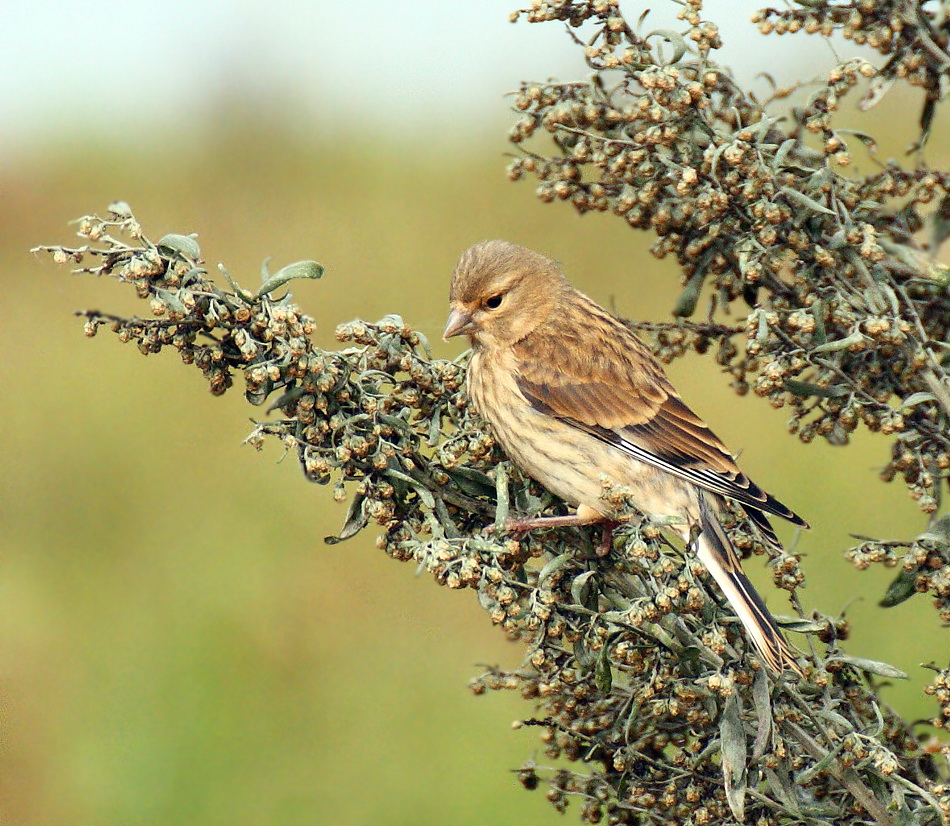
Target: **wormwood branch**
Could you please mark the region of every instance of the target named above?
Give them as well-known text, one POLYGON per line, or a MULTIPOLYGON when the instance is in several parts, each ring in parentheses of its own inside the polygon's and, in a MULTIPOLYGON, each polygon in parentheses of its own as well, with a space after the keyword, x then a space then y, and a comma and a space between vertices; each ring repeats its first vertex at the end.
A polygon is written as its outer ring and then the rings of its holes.
MULTIPOLYGON (((618 823, 713 823, 743 817, 749 822, 942 823, 950 811, 945 755, 921 747, 908 725, 878 700, 875 676, 900 676, 892 666, 848 657, 839 647, 841 621, 818 614, 786 626, 814 636, 804 682, 771 678, 749 652, 740 625, 710 593, 705 568, 670 545, 661 522, 633 520, 616 529, 613 551, 602 558, 597 527, 508 536, 495 530, 496 508, 524 514, 563 514, 562 505, 507 463, 483 425, 472 413, 464 390, 464 364, 431 357, 424 335, 391 315, 374 324, 356 320, 336 328, 341 350, 318 349, 310 338, 317 324, 283 291, 291 279, 322 274, 316 262, 299 262, 272 275, 265 271, 259 289, 244 287, 230 274, 223 289, 207 273, 193 235, 167 235, 153 244, 125 205, 114 205, 104 217, 88 216, 78 223, 84 246, 36 248, 81 274, 107 275, 129 284, 148 307, 148 316, 127 318, 96 310, 82 311, 87 336, 105 328, 146 355, 169 348, 201 371, 214 394, 225 393, 242 375, 246 400, 273 415, 255 425, 246 442, 258 448, 271 438, 297 458, 307 480, 332 485, 334 498, 350 502, 338 542, 377 524, 379 549, 428 570, 441 586, 472 589, 489 617, 526 650, 523 668, 509 672, 492 669, 471 681, 476 694, 495 687, 516 690, 534 705, 547 758, 584 762, 586 772, 523 766, 517 776, 529 789, 548 776, 548 798, 559 810, 575 799, 584 821, 618 823)), ((919 584, 946 547, 941 533, 919 537, 912 549, 919 584)), ((784 553, 773 561, 777 584, 793 592, 801 578, 796 557, 784 553)), ((739 515, 730 532, 740 551, 765 550, 739 515)), ((930 691, 944 709, 950 708, 950 671, 939 671, 930 691)), ((604 495, 618 506, 630 499, 625 488, 612 488, 604 495)), ((904 545, 889 543, 882 552, 899 554, 904 545)), ((940 728, 950 725, 945 715, 932 721, 940 728)))

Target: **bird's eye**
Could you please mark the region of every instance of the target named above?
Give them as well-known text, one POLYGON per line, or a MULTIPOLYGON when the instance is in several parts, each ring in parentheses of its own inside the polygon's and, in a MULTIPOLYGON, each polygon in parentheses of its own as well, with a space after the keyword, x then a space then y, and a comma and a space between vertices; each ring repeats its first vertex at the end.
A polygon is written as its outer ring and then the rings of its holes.
POLYGON ((484 300, 484 306, 490 309, 497 309, 501 305, 504 295, 503 293, 499 293, 488 298, 484 300))

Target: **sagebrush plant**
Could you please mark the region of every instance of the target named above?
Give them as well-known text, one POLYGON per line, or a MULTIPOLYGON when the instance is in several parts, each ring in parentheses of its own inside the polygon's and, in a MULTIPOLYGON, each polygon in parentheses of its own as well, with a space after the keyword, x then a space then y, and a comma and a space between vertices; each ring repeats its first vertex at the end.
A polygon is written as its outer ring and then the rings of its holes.
MULTIPOLYGON (((270 411, 247 438, 256 447, 274 436, 297 456, 308 480, 334 484, 334 498, 351 500, 339 541, 374 523, 383 529, 376 544, 392 556, 424 565, 442 586, 473 589, 485 611, 527 651, 522 669, 479 674, 472 689, 514 689, 534 705, 546 757, 563 761, 552 769, 526 762, 517 775, 527 789, 546 782, 548 800, 561 811, 575 799, 582 821, 596 823, 946 823, 950 818, 949 746, 923 740, 878 698, 876 677, 901 676, 891 666, 850 657, 841 649, 845 623, 819 614, 784 621, 810 648, 805 680, 769 675, 749 651, 740 626, 708 585, 706 571, 647 518, 617 529, 612 554, 598 556, 596 528, 506 535, 508 513, 559 512, 563 506, 507 462, 471 408, 464 389, 465 362, 431 358, 425 336, 394 316, 339 325, 340 350, 321 350, 310 339, 316 323, 283 293, 290 279, 322 275, 315 261, 290 265, 249 291, 224 272, 227 289, 208 276, 194 237, 175 233, 151 242, 125 203, 80 220, 81 248, 40 247, 58 261, 129 283, 149 306, 148 318, 84 312, 89 336, 104 326, 148 355, 169 346, 201 370, 216 395, 227 391, 241 371, 247 400, 270 411)), ((782 117, 737 84, 711 56, 721 37, 695 0, 680 5, 685 32, 642 33, 611 0, 541 3, 512 16, 569 22, 593 75, 580 82, 525 84, 513 99, 519 118, 510 136, 519 150, 508 174, 537 177, 539 198, 608 213, 657 235, 656 255, 676 255, 685 283, 675 322, 643 324, 663 359, 712 350, 736 387, 792 409, 791 430, 806 442, 820 436, 842 444, 860 423, 889 437, 893 447, 885 478, 902 477, 932 522, 916 539, 884 542, 868 538, 849 553, 858 568, 877 561, 903 570, 886 598, 891 604, 917 591, 930 592, 943 619, 950 619, 950 523, 936 519, 940 490, 950 471, 950 387, 946 373, 950 274, 933 257, 946 232, 948 174, 927 167, 921 153, 950 61, 940 5, 909 2, 802 3, 756 15, 764 32, 843 32, 890 58, 880 72, 862 60, 844 62, 816 85, 805 103, 782 117), (840 99, 868 79, 867 108, 895 81, 922 85, 926 92, 912 169, 888 162, 866 177, 846 176, 852 144, 874 145, 870 136, 836 127, 832 118, 840 99), (705 320, 689 321, 704 294, 710 296, 705 320)), ((950 668, 938 669, 928 691, 940 704, 931 725, 950 731, 950 668)), ((793 553, 772 560, 775 582, 793 595, 802 576, 793 553)), ((764 554, 755 533, 739 518, 731 530, 737 548, 764 554)), ((623 488, 605 494, 625 501, 623 488)))

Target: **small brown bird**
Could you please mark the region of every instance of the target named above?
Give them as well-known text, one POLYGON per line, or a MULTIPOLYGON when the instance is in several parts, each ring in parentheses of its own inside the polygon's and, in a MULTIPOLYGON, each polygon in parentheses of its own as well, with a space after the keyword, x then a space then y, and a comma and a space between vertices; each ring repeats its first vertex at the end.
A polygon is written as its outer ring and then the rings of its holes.
POLYGON ((479 414, 488 421, 500 445, 516 464, 558 496, 578 508, 576 516, 518 520, 511 526, 521 529, 556 525, 607 522, 617 516, 603 498, 603 477, 634 490, 637 507, 647 514, 677 517, 675 529, 688 543, 694 536, 696 553, 716 580, 766 664, 779 674, 786 666, 801 674, 795 655, 740 566, 740 560, 719 520, 726 497, 739 502, 770 545, 781 548, 765 514, 776 514, 804 528, 807 522, 750 481, 738 468, 729 452, 703 421, 682 402, 654 355, 622 322, 571 286, 555 262, 517 244, 497 240, 478 243, 463 253, 455 269, 450 292, 450 312, 444 338, 466 334, 474 347, 467 378, 469 394, 479 414))

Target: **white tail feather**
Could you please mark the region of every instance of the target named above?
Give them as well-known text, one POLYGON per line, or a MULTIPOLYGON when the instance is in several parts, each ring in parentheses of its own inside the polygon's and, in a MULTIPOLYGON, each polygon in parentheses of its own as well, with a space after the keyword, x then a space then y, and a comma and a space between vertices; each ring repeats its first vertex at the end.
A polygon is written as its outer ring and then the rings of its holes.
POLYGON ((750 639, 764 662, 776 673, 781 673, 786 666, 801 674, 794 654, 752 584, 738 566, 738 558, 722 527, 706 505, 701 511, 701 531, 696 542, 696 554, 716 581, 729 603, 742 623, 750 639))

